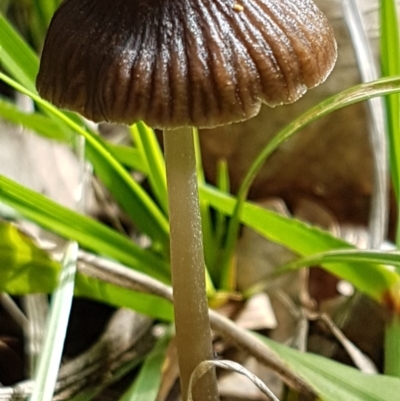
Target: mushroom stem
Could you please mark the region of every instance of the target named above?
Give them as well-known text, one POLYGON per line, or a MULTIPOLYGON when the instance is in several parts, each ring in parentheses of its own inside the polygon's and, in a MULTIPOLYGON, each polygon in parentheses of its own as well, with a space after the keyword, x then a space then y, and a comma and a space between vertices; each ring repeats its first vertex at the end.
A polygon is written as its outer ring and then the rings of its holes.
MULTIPOLYGON (((203 246, 194 145, 193 132, 189 126, 172 131, 164 130, 164 140, 169 206, 171 261, 177 348, 182 396, 183 401, 187 401, 188 387, 191 374, 198 364, 205 360, 213 359, 211 334, 206 295, 203 246)), ((193 387, 193 397, 195 401, 219 401, 215 372, 211 371, 200 379, 193 387)))

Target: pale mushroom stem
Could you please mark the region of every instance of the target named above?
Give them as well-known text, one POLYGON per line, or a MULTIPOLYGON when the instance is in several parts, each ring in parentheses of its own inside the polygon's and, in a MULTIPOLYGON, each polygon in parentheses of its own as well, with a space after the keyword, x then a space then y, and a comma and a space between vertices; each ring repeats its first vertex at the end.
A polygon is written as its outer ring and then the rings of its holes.
MULTIPOLYGON (((170 229, 171 263, 175 317, 176 337, 182 396, 183 401, 187 401, 188 387, 191 373, 201 361, 213 359, 211 334, 206 294, 203 246, 198 191, 193 132, 190 126, 171 131, 164 130, 164 142, 168 189, 170 229)), ((195 401, 219 401, 215 372, 212 370, 201 378, 193 388, 193 397, 195 401)))

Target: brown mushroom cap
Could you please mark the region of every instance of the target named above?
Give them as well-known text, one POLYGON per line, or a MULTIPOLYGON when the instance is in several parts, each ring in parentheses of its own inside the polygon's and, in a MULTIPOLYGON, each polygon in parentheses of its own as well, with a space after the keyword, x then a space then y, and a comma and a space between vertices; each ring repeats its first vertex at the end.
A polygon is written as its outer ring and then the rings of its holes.
POLYGON ((51 22, 43 51, 37 85, 40 95, 60 107, 74 110, 94 121, 108 121, 130 123, 141 120, 156 128, 171 128, 188 125, 210 127, 247 119, 257 114, 262 102, 272 106, 294 102, 307 90, 323 82, 333 67, 336 57, 336 44, 328 21, 311 0, 236 0, 194 0, 65 0, 51 22))

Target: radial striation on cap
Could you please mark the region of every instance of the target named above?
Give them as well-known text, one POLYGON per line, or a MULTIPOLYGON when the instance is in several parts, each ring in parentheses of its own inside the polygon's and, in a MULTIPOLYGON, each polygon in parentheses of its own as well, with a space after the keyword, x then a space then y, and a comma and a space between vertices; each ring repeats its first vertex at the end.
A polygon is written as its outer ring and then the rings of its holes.
POLYGON ((59 107, 73 110, 94 121, 130 123, 141 120, 156 128, 171 128, 190 125, 204 128, 245 120, 257 114, 262 103, 275 106, 296 101, 306 90, 323 82, 329 74, 336 60, 336 44, 330 24, 311 0, 65 0, 54 16, 45 41, 37 83, 39 94, 59 107))

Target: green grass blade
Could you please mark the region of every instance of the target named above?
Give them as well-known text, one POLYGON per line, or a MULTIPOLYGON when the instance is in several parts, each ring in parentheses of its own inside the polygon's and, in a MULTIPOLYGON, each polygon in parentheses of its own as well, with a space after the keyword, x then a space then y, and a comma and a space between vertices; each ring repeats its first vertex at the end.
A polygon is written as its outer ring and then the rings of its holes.
POLYGON ((60 282, 52 297, 51 306, 49 313, 49 320, 43 347, 39 360, 37 370, 34 379, 35 383, 32 395, 29 401, 52 401, 57 379, 68 322, 71 308, 74 289, 74 281, 76 270, 76 266, 78 251, 78 246, 76 241, 68 244, 65 254, 60 278, 60 282))
MULTIPOLYGON (((0 291, 15 295, 24 295, 34 293, 50 293, 55 290, 60 276, 60 267, 59 263, 50 258, 48 254, 37 246, 31 239, 19 231, 13 224, 0 221, 0 266, 0 291)), ((154 295, 134 291, 114 285, 83 273, 77 272, 74 296, 89 298, 118 307, 130 308, 153 318, 168 321, 173 321, 173 308, 170 302, 154 295)))
MULTIPOLYGON (((319 229, 308 225, 295 219, 285 217, 249 202, 245 202, 242 207, 241 222, 269 240, 283 245, 302 256, 307 256, 319 253, 335 250, 353 249, 351 245, 340 239, 334 237, 330 234, 319 229)), ((392 273, 385 273, 366 269, 374 269, 374 265, 368 264, 361 269, 357 263, 344 261, 334 268, 342 272, 347 277, 359 277, 353 284, 357 286, 362 285, 359 291, 364 291, 379 301, 383 301, 382 287, 386 287, 386 290, 391 287, 395 279, 392 273), (379 276, 382 286, 377 289, 365 284, 359 276, 364 276, 367 270, 372 277, 379 276)), ((200 189, 201 196, 206 197, 212 206, 223 213, 230 215, 234 212, 235 204, 235 199, 232 197, 220 192, 215 188, 203 186, 200 189)), ((323 265, 328 271, 332 268, 328 265, 323 265)))
MULTIPOLYGON (((228 263, 221 263, 220 272, 220 287, 228 291, 231 291, 235 289, 236 279, 236 258, 229 258, 230 262, 228 263)), ((219 160, 217 167, 217 186, 219 190, 226 193, 230 193, 230 183, 228 169, 228 165, 226 160, 219 160)), ((215 231, 216 241, 219 245, 219 250, 224 249, 224 239, 228 226, 228 220, 224 214, 217 212, 215 219, 215 231)), ((221 250, 219 255, 221 257, 221 250)))
POLYGON ((160 338, 154 348, 146 358, 137 378, 133 384, 123 395, 118 401, 155 401, 157 398, 159 387, 161 383, 163 366, 165 360, 167 349, 171 338, 170 334, 166 334, 160 338))
POLYGON ((36 94, 36 89, 34 84, 39 65, 38 57, 22 38, 15 30, 5 18, 4 16, 0 14, 0 66, 12 76, 17 81, 30 91, 36 94))
MULTIPOLYGON (((396 2, 393 0, 380 0, 380 41, 381 63, 382 76, 391 76, 400 74, 400 41, 398 16, 396 2)), ((390 148, 389 147, 391 178, 397 205, 397 214, 396 247, 400 248, 400 99, 399 95, 393 95, 386 98, 387 123, 390 148)), ((400 326, 397 314, 386 324, 385 335, 385 373, 400 377, 400 344, 399 340, 400 336, 400 326)))
POLYGON ((168 248, 169 238, 169 229, 167 220, 160 210, 140 185, 134 181, 127 171, 122 166, 112 155, 104 144, 101 138, 86 130, 72 120, 66 115, 53 106, 25 88, 4 74, 0 73, 0 80, 2 80, 14 88, 30 97, 38 104, 50 113, 58 120, 82 136, 86 139, 86 155, 94 167, 96 173, 101 179, 103 183, 115 197, 119 203, 128 213, 141 231, 165 248, 168 248))
POLYGON ((9 6, 10 2, 10 0, 3 0, 0 4, 0 13, 6 13, 7 10, 9 6))
POLYGON ((86 156, 93 165, 95 172, 120 205, 130 216, 140 231, 146 234, 155 242, 161 245, 164 250, 168 249, 169 239, 169 226, 166 217, 155 203, 145 191, 130 175, 112 155, 109 151, 106 144, 103 143, 102 139, 86 135, 86 156))
MULTIPOLYGON (((369 263, 395 266, 397 272, 400 273, 400 252, 391 252, 371 250, 345 249, 347 250, 335 250, 309 256, 293 262, 291 262, 284 266, 288 269, 296 269, 301 267, 299 266, 309 266, 324 263, 334 263, 348 261, 358 263, 369 263)), ((391 269, 382 267, 385 271, 389 271, 389 277, 396 273, 391 269)), ((281 269, 285 269, 283 266, 281 269)))
POLYGON ((167 248, 169 239, 167 220, 156 205, 139 185, 133 180, 125 169, 114 158, 101 140, 77 124, 76 119, 72 120, 67 113, 61 112, 37 96, 35 86, 35 80, 39 65, 38 57, 9 23, 0 15, 0 61, 2 66, 17 82, 4 75, 0 73, 0 79, 17 90, 29 96, 60 125, 61 129, 71 130, 85 137, 87 141, 87 155, 101 179, 120 204, 132 218, 140 230, 147 234, 156 242, 167 248), (18 86, 17 81, 23 85, 18 86))
POLYGON ((347 366, 320 356, 309 353, 303 353, 277 343, 264 337, 256 335, 278 354, 289 366, 294 371, 302 377, 315 391, 321 401, 382 401, 397 400, 400 392, 400 379, 387 376, 366 374, 347 366))
MULTIPOLYGON (((380 42, 381 60, 382 76, 391 76, 400 75, 400 47, 399 24, 396 5, 395 1, 391 0, 380 0, 380 42)), ((396 196, 397 202, 399 205, 400 177, 400 100, 399 95, 393 95, 386 98, 388 127, 390 147, 390 163, 393 186, 396 196)))
POLYGON ((35 12, 35 15, 41 28, 42 40, 50 23, 51 19, 59 5, 61 1, 59 0, 35 0, 32 5, 35 12))
POLYGON ((61 206, 45 197, 14 182, 0 175, 0 197, 3 202, 14 208, 27 218, 41 226, 63 237, 77 241, 81 246, 100 254, 117 260, 139 271, 146 273, 163 281, 169 281, 168 265, 164 260, 141 248, 128 239, 102 224, 92 219, 79 214, 61 206))
POLYGON ((72 140, 73 136, 70 130, 61 131, 59 125, 48 117, 45 116, 39 113, 31 113, 31 114, 23 112, 13 103, 4 99, 0 98, 0 114, 1 118, 12 123, 24 126, 26 128, 33 131, 46 138, 64 142, 68 142, 72 140))
POLYGON ((142 122, 139 122, 130 128, 133 139, 137 149, 138 149, 144 162, 147 166, 147 176, 153 192, 161 208, 166 216, 168 213, 167 192, 167 188, 164 157, 154 131, 142 122))
POLYGON ((399 274, 400 272, 400 252, 396 251, 391 252, 371 250, 347 249, 339 250, 331 251, 309 256, 287 264, 287 268, 299 268, 301 265, 306 266, 310 266, 314 264, 320 264, 321 262, 332 263, 343 261, 361 263, 369 263, 384 264, 394 266, 399 274))
POLYGON ((143 158, 141 152, 135 148, 127 146, 122 145, 118 145, 108 142, 104 142, 105 145, 113 155, 118 161, 120 163, 124 166, 130 169, 139 171, 147 175, 148 173, 148 168, 147 164, 143 158))
POLYGON ((277 273, 295 269, 299 269, 308 266, 324 265, 325 269, 335 275, 352 283, 356 288, 377 300, 392 305, 398 302, 397 288, 400 287, 400 277, 398 273, 400 270, 400 254, 377 251, 343 250, 336 250, 309 256, 287 264, 278 270, 277 273), (384 265, 391 265, 397 267, 397 273, 391 269, 388 268, 384 265))
POLYGON ((400 372, 399 361, 398 357, 400 354, 400 343, 399 339, 400 331, 400 320, 398 314, 395 314, 392 318, 390 322, 386 324, 385 330, 385 334, 384 349, 385 353, 384 360, 385 365, 384 368, 384 373, 389 376, 400 377, 400 372))
MULTIPOLYGON (((39 60, 37 55, 22 37, 6 19, 0 13, 0 32, 2 33, 0 36, 0 67, 4 68, 5 71, 26 89, 34 94, 37 93, 35 85, 36 76, 39 68, 39 60)), ((64 135, 70 136, 74 133, 69 128, 64 125, 59 123, 59 121, 55 121, 58 125, 58 131, 62 131, 64 135)), ((49 116, 52 117, 51 113, 49 116)))
POLYGON ((368 83, 358 85, 345 90, 333 96, 308 110, 279 132, 266 146, 260 153, 249 168, 238 192, 235 209, 229 224, 224 255, 221 265, 225 269, 229 264, 233 254, 238 234, 240 223, 240 216, 244 202, 246 198, 251 185, 260 170, 269 156, 283 143, 310 123, 324 116, 349 105, 376 97, 390 95, 400 92, 400 77, 392 77, 378 80, 368 83))
MULTIPOLYGON (((279 243, 302 255, 307 255, 317 253, 318 248, 320 252, 335 249, 353 248, 348 243, 335 237, 328 233, 317 228, 310 226, 295 219, 285 217, 262 207, 246 201, 243 206, 243 212, 241 218, 241 222, 272 241, 279 243)), ((206 198, 215 209, 229 216, 233 214, 236 200, 233 196, 220 192, 216 188, 209 186, 202 186, 199 193, 206 198)))
MULTIPOLYGON (((214 226, 214 231, 211 240, 213 249, 210 258, 211 260, 209 264, 210 274, 216 284, 218 282, 218 288, 223 289, 229 288, 223 284, 224 280, 221 281, 221 277, 225 277, 224 272, 220 265, 220 259, 224 245, 225 236, 227 225, 227 217, 222 213, 215 211, 214 226)), ((217 179, 216 181, 218 189, 223 192, 230 193, 230 184, 228 170, 228 166, 226 160, 220 160, 217 165, 217 179)), ((200 202, 206 204, 208 216, 211 215, 210 206, 207 200, 200 196, 200 202)), ((203 181, 199 182, 199 186, 207 184, 203 181)), ((211 217, 209 217, 210 223, 211 225, 211 217)))
POLYGON ((28 237, 19 231, 13 224, 0 221, 0 292, 6 292, 13 295, 18 295, 37 292, 49 293, 54 289, 58 281, 60 270, 59 264, 53 260, 28 237))

